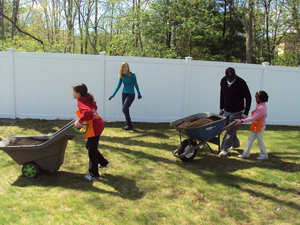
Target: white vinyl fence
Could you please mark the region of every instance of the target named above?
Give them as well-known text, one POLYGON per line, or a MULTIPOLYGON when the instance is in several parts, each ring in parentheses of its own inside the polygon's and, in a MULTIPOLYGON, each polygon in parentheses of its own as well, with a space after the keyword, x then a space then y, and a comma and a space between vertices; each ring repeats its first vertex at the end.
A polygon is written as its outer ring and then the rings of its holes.
POLYGON ((290 125, 300 125, 300 100, 300 68, 270 66, 266 63, 259 65, 236 63, 197 61, 189 57, 184 60, 112 56, 107 56, 102 52, 98 55, 88 55, 15 52, 12 48, 8 50, 0 53, 0 118, 18 118, 22 119, 29 118, 53 120, 51 119, 70 119, 75 118, 75 111, 77 110, 76 101, 72 96, 72 85, 76 83, 85 83, 94 95, 99 108, 98 112, 105 120, 114 121, 125 121, 121 108, 121 88, 114 98, 110 101, 108 99, 115 89, 118 81, 117 75, 121 62, 127 61, 132 71, 136 73, 137 78, 141 93, 143 97, 141 100, 135 99, 130 109, 132 120, 140 122, 169 122, 173 120, 201 112, 219 113, 219 104, 220 82, 227 67, 235 68, 237 75, 246 80, 252 95, 251 111, 256 107, 254 95, 256 91, 265 90, 269 95, 267 124, 290 125))

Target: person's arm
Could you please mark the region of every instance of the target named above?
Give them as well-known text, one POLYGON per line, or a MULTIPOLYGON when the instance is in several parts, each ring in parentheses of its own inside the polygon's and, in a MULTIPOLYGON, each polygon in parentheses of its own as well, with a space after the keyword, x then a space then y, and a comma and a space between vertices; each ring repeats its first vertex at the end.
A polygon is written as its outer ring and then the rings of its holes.
POLYGON ((252 116, 245 119, 240 120, 242 121, 240 122, 245 123, 251 122, 260 118, 262 118, 263 114, 264 114, 263 107, 257 107, 256 111, 255 112, 252 116))
POLYGON ((224 113, 224 98, 222 90, 222 82, 221 80, 220 87, 220 113, 218 114, 223 115, 224 113))
POLYGON ((92 119, 93 119, 93 113, 90 107, 86 105, 81 102, 77 102, 79 103, 77 104, 81 114, 80 118, 78 119, 78 123, 82 124, 84 120, 85 121, 88 121, 92 119))
POLYGON ((246 82, 245 83, 243 90, 243 94, 246 101, 246 104, 245 109, 243 114, 248 115, 250 108, 252 99, 251 96, 249 89, 246 82))
POLYGON ((114 97, 116 93, 117 93, 120 88, 122 83, 122 79, 120 78, 119 77, 119 81, 114 92, 111 97, 114 97))
POLYGON ((138 99, 141 99, 142 98, 139 88, 137 81, 136 76, 133 72, 131 75, 133 83, 138 93, 138 99))
POLYGON ((133 73, 131 74, 133 82, 133 83, 139 95, 140 95, 140 92, 136 77, 137 76, 133 73))

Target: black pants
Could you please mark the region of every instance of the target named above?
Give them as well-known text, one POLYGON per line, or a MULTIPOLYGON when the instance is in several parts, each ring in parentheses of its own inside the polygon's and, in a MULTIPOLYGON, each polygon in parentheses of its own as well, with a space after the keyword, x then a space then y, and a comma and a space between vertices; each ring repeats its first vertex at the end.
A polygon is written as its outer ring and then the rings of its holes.
POLYGON ((98 150, 98 144, 100 136, 97 136, 88 138, 86 143, 86 147, 88 150, 89 160, 90 158, 89 167, 89 171, 91 175, 95 177, 99 177, 98 166, 99 163, 101 166, 105 166, 109 163, 108 162, 98 150))
POLYGON ((122 103, 123 107, 122 110, 125 116, 126 122, 128 126, 132 126, 129 110, 129 108, 134 100, 135 96, 135 94, 132 94, 122 93, 122 103))

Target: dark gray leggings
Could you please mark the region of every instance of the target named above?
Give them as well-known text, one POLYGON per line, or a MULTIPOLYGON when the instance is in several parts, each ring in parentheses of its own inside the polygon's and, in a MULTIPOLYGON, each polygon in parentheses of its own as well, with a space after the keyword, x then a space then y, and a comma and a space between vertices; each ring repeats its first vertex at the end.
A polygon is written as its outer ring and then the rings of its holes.
POLYGON ((122 110, 125 116, 126 122, 128 126, 132 126, 129 110, 130 107, 135 98, 135 94, 132 94, 122 93, 122 106, 123 104, 122 110))

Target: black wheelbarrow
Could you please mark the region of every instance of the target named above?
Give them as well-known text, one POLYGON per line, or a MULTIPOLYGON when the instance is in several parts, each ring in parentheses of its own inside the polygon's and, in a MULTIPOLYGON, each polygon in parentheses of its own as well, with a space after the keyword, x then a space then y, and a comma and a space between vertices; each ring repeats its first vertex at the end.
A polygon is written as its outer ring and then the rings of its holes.
POLYGON ((228 129, 236 123, 234 121, 226 126, 227 120, 226 116, 221 116, 217 114, 211 113, 199 113, 180 119, 176 120, 170 123, 170 125, 179 131, 180 143, 177 149, 173 153, 174 156, 179 158, 183 161, 189 161, 193 160, 197 153, 197 149, 201 149, 205 146, 207 146, 213 154, 216 154, 212 149, 208 143, 208 142, 213 144, 218 145, 218 154, 220 151, 220 135, 223 131, 228 129), (197 118, 209 118, 212 122, 203 125, 198 127, 183 128, 177 127, 186 121, 197 118), (189 137, 182 141, 182 135, 189 137))
POLYGON ((0 143, 0 149, 7 153, 14 161, 20 165, 23 165, 22 170, 23 175, 28 178, 33 178, 38 175, 40 170, 53 171, 57 171, 63 163, 65 150, 67 145, 68 140, 72 139, 77 135, 81 135, 87 132, 89 126, 85 124, 84 128, 79 130, 74 126, 74 124, 77 118, 67 124, 52 135, 42 136, 13 136, 3 139, 0 143), (25 139, 33 142, 38 142, 41 144, 31 145, 21 145, 20 146, 12 144, 22 140, 25 141, 25 139))

